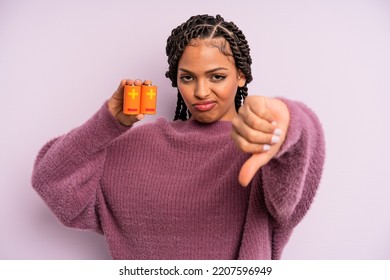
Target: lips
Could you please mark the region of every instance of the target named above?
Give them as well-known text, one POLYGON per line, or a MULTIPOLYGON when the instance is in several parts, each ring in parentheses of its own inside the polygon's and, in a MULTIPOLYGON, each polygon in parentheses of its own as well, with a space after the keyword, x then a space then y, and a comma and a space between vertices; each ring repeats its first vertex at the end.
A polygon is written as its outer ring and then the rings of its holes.
POLYGON ((198 102, 194 104, 193 103, 193 107, 199 111, 204 112, 208 111, 212 109, 216 106, 216 102, 211 100, 207 100, 209 101, 198 102))

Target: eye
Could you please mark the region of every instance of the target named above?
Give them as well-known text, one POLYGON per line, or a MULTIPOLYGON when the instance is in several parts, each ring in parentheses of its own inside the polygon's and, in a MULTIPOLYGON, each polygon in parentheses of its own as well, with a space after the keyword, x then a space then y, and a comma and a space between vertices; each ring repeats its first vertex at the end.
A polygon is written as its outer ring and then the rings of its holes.
POLYGON ((193 81, 193 77, 189 75, 182 75, 181 77, 180 75, 180 80, 185 83, 187 83, 193 81))
POLYGON ((216 82, 223 81, 226 77, 227 76, 223 75, 216 74, 212 76, 211 79, 211 80, 216 82))

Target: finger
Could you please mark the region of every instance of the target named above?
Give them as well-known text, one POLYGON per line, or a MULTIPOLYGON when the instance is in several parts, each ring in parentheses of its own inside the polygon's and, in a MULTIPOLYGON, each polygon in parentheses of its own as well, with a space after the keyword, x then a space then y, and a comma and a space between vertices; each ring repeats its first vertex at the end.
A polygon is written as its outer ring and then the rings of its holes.
POLYGON ((130 85, 130 86, 134 85, 135 81, 132 79, 127 79, 126 81, 126 85, 130 85))
POLYGON ((232 139, 235 143, 243 152, 248 153, 261 153, 267 151, 271 149, 271 145, 269 144, 256 144, 248 142, 245 138, 233 130, 231 133, 231 137, 232 139))
POLYGON ((142 80, 138 79, 137 78, 134 82, 134 85, 138 86, 142 85, 142 80))
POLYGON ((253 154, 243 165, 240 170, 238 180, 241 186, 245 187, 249 185, 249 184, 252 180, 259 169, 266 164, 269 160, 269 155, 266 153, 259 153, 257 154, 253 154))
POLYGON ((115 91, 122 91, 125 84, 126 84, 126 80, 124 79, 122 79, 118 86, 117 90, 115 91))
POLYGON ((256 130, 252 128, 246 124, 245 120, 244 120, 240 118, 235 118, 232 122, 232 127, 234 131, 247 141, 252 144, 275 144, 279 142, 280 141, 280 137, 279 136, 274 134, 275 129, 270 129, 270 133, 264 133, 263 131, 257 130, 256 130))
POLYGON ((249 107, 250 110, 257 116, 266 120, 270 123, 274 122, 275 120, 269 109, 266 99, 267 98, 261 98, 257 100, 259 101, 251 104, 249 107))
POLYGON ((112 97, 117 100, 122 100, 123 98, 122 94, 124 89, 124 85, 126 84, 127 80, 123 79, 122 79, 118 86, 117 90, 113 93, 112 97))
POLYGON ((239 115, 246 125, 252 129, 255 130, 261 131, 265 133, 270 133, 271 135, 274 131, 276 127, 276 122, 270 122, 267 120, 260 117, 256 114, 250 109, 244 110, 246 109, 239 111, 239 115))
POLYGON ((143 119, 145 115, 143 114, 139 114, 135 116, 137 120, 138 121, 139 121, 143 119))
POLYGON ((152 81, 150 80, 144 80, 143 85, 152 85, 152 81))
POLYGON ((119 114, 118 114, 117 118, 121 124, 125 125, 126 126, 130 126, 139 121, 143 119, 144 117, 144 115, 143 114, 133 115, 126 115, 122 113, 121 113, 119 114))

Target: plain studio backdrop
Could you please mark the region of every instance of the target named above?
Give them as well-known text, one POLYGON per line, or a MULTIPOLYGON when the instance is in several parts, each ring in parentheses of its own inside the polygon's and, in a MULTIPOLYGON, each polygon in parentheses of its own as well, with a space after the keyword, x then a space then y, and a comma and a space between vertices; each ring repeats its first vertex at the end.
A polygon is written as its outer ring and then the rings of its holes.
POLYGON ((295 230, 284 252, 283 259, 390 259, 390 151, 389 147, 390 91, 390 2, 385 0, 361 0, 235 1, 220 0, 168 1, 153 0, 70 1, 30 1, 0 0, 0 90, 1 98, 0 123, 1 127, 0 186, 0 259, 110 259, 103 237, 95 233, 66 228, 57 220, 31 186, 30 180, 34 161, 40 148, 49 140, 70 130, 89 119, 112 94, 122 78, 151 79, 159 88, 157 116, 148 116, 144 122, 154 121, 156 117, 173 118, 176 102, 176 91, 165 76, 167 68, 165 45, 171 30, 195 14, 221 14, 226 20, 235 22, 246 35, 251 47, 254 81, 249 84, 250 95, 280 96, 304 102, 316 112, 322 123, 326 134, 327 152, 324 174, 317 196, 308 214, 295 230))

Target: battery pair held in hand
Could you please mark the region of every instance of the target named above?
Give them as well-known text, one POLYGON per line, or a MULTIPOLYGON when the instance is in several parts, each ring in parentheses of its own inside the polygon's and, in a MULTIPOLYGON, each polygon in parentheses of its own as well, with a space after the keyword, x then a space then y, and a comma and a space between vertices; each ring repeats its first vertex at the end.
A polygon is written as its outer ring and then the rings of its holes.
POLYGON ((124 96, 123 109, 123 113, 128 115, 147 114, 156 114, 157 87, 158 86, 146 85, 137 86, 135 85, 124 85, 124 96))

